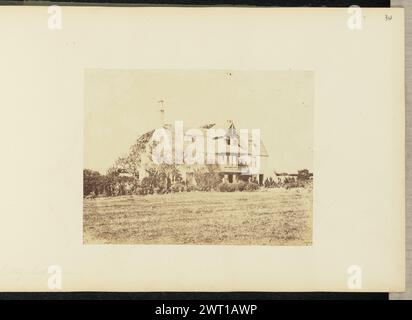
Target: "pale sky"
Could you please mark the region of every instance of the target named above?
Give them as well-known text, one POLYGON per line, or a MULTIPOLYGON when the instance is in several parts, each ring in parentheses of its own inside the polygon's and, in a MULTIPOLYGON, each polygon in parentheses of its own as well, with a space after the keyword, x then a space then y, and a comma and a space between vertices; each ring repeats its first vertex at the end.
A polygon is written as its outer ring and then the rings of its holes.
POLYGON ((269 154, 268 162, 270 169, 280 172, 295 172, 300 169, 313 169, 313 122, 314 74, 310 71, 252 71, 200 70, 196 71, 176 70, 116 70, 94 69, 85 72, 85 88, 84 167, 105 173, 118 157, 127 154, 129 148, 140 135, 148 131, 159 127, 161 123, 159 100, 164 100, 165 121, 172 124, 177 120, 183 120, 185 127, 194 127, 209 123, 225 124, 227 120, 233 120, 237 129, 261 129, 261 138, 269 154))

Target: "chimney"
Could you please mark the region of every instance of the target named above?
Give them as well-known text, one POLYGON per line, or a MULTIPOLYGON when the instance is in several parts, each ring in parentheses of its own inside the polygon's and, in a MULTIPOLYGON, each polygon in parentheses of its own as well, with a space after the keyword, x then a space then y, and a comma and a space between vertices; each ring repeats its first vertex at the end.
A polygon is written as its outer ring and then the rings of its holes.
POLYGON ((160 119, 161 123, 160 121, 161 126, 164 126, 165 125, 164 116, 164 109, 160 109, 160 119))
POLYGON ((165 111, 163 106, 164 100, 160 100, 158 101, 160 104, 160 125, 162 128, 165 124, 165 120, 164 115, 165 111))

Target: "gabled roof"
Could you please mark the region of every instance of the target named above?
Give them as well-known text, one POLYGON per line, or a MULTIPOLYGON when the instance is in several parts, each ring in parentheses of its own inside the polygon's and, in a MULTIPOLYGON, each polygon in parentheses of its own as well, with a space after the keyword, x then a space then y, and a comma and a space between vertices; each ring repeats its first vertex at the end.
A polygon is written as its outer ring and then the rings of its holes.
MULTIPOLYGON (((248 143, 248 150, 243 150, 240 144, 240 139, 239 135, 236 130, 235 124, 231 121, 226 124, 222 124, 212 123, 206 124, 199 127, 191 127, 185 126, 183 129, 187 136, 187 132, 191 129, 196 129, 201 131, 193 133, 193 137, 202 134, 205 138, 207 135, 207 131, 210 129, 220 130, 219 129, 225 130, 223 134, 218 131, 213 138, 217 140, 222 139, 228 140, 232 137, 236 137, 239 142, 238 146, 240 149, 238 153, 242 155, 251 154, 252 147, 253 141, 251 134, 249 132, 248 143)), ((268 157, 268 153, 266 148, 261 138, 260 140, 260 156, 268 157)), ((170 130, 174 131, 174 127, 169 124, 164 126, 166 128, 170 130)))
MULTIPOLYGON (((143 163, 150 163, 152 158, 150 149, 153 147, 153 135, 156 130, 151 130, 140 136, 130 148, 128 154, 117 159, 113 166, 113 170, 125 169, 121 174, 126 174, 137 169, 133 167, 137 165, 139 166, 143 163)), ((189 127, 187 126, 183 128, 183 133, 187 135, 188 130, 193 129, 197 129, 192 132, 193 136, 202 135, 205 139, 209 133, 208 129, 223 129, 224 133, 217 131, 214 140, 225 139, 226 143, 234 135, 239 138, 234 125, 232 121, 232 123, 220 126, 215 123, 206 124, 199 127, 189 127)), ((239 142, 239 158, 243 155, 252 155, 253 157, 252 150, 253 143, 250 132, 249 134, 248 145, 248 150, 241 150, 242 148, 239 142)), ((267 157, 268 153, 261 139, 260 144, 260 156, 267 157)), ((163 128, 168 129, 174 138, 175 131, 175 127, 169 124, 165 124, 163 128)), ((175 155, 175 143, 172 143, 172 154, 175 155)), ((230 151, 228 149, 224 155, 227 156, 230 151)), ((215 155, 219 156, 223 154, 216 152, 215 155)))
MULTIPOLYGON (((253 146, 253 141, 250 131, 248 138, 248 149, 244 150, 240 144, 240 138, 238 133, 233 122, 230 122, 226 124, 222 124, 212 123, 206 124, 199 127, 194 126, 190 127, 186 125, 183 128, 183 133, 187 136, 189 130, 192 130, 191 135, 193 137, 200 136, 207 137, 209 129, 213 129, 218 130, 212 138, 217 140, 224 139, 227 141, 232 137, 236 137, 239 142, 238 144, 239 150, 239 155, 251 155, 253 146), (221 128, 224 132, 219 132, 221 128)), ((151 139, 155 130, 152 130, 140 136, 137 140, 137 143, 148 143, 151 139)), ((261 137, 260 142, 260 156, 268 157, 268 153, 266 148, 261 137)), ((175 133, 175 126, 170 124, 166 124, 162 126, 171 132, 173 137, 175 133)), ((174 151, 174 145, 173 147, 173 153, 174 151)))

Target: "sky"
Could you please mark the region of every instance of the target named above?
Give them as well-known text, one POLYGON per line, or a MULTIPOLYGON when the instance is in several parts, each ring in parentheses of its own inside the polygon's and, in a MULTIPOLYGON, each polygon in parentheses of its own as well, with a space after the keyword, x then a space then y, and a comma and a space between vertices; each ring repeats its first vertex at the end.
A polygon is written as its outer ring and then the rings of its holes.
POLYGON ((164 100, 165 121, 172 124, 176 121, 183 121, 185 127, 195 127, 209 123, 225 124, 229 119, 235 123, 236 128, 261 130, 261 138, 269 154, 267 163, 270 170, 292 173, 304 168, 313 170, 313 122, 314 76, 313 71, 196 70, 124 70, 90 69, 85 71, 84 168, 90 169, 105 173, 118 157, 127 154, 130 147, 139 136, 161 125, 160 100, 164 100))

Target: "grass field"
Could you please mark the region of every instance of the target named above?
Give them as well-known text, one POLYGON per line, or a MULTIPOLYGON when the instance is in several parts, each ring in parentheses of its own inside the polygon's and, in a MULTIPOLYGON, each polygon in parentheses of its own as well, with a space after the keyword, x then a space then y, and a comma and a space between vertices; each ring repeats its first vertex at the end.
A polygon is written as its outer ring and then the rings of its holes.
POLYGON ((256 192, 199 192, 141 196, 129 196, 89 199, 84 199, 84 219, 83 223, 85 244, 219 244, 260 245, 310 245, 312 241, 312 191, 308 189, 270 189, 256 192))

